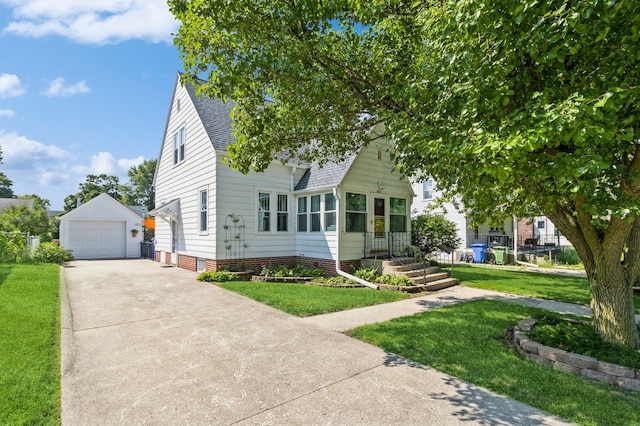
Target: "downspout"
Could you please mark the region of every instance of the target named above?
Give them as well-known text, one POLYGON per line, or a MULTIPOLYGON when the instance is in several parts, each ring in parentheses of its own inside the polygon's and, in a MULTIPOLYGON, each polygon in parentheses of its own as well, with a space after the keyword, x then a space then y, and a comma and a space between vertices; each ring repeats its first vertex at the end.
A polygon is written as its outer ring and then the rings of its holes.
POLYGON ((340 223, 341 212, 340 205, 340 198, 339 193, 336 186, 333 189, 333 194, 336 200, 336 264, 335 269, 337 274, 344 277, 357 282, 360 284, 375 290, 377 290, 378 286, 365 280, 359 278, 340 269, 340 232, 341 228, 340 223))

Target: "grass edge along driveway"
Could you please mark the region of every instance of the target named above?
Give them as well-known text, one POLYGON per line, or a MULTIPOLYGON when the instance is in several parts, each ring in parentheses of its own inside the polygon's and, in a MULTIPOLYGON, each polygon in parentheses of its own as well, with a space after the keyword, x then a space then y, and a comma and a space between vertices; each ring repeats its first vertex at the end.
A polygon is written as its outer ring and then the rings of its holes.
POLYGON ((59 265, 37 264, 1 264, 0 270, 0 424, 13 425, 31 424, 46 425, 60 425, 60 417, 60 269, 59 265))

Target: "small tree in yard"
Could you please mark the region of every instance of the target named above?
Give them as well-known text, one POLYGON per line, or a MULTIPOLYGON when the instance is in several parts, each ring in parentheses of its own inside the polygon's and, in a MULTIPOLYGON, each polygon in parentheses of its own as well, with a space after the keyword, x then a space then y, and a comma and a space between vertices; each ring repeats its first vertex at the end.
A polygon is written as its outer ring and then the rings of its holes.
POLYGON ((574 246, 584 264, 591 290, 594 329, 607 341, 639 349, 640 339, 635 322, 632 287, 640 280, 640 36, 640 2, 633 0, 605 1, 598 0, 568 1, 446 0, 436 2, 339 0, 329 2, 264 0, 254 4, 245 0, 169 0, 170 10, 182 24, 175 41, 184 61, 183 81, 199 82, 198 93, 237 101, 233 109, 235 142, 229 146, 229 164, 240 171, 264 170, 279 153, 322 162, 358 151, 374 137, 385 137, 395 144, 396 167, 410 177, 433 177, 443 192, 458 195, 476 224, 499 215, 525 217, 545 213, 574 246), (206 83, 195 79, 207 73, 206 83))
POLYGON ((411 227, 412 244, 420 248, 423 253, 428 254, 432 253, 438 250, 441 245, 454 249, 458 248, 460 244, 460 239, 457 235, 456 224, 439 215, 425 213, 412 218, 411 227))

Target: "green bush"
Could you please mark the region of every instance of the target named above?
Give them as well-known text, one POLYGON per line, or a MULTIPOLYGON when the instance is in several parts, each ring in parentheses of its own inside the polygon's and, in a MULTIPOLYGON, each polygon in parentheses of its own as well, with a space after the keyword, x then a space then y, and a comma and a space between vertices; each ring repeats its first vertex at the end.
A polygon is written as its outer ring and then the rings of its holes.
POLYGON ((309 268, 302 265, 297 265, 293 268, 283 265, 278 266, 274 267, 267 265, 263 265, 260 275, 264 276, 283 277, 324 277, 325 273, 321 269, 315 268, 309 268))
POLYGON ((368 268, 361 268, 356 270, 353 275, 359 278, 369 282, 375 282, 376 278, 380 275, 379 274, 376 267, 370 267, 368 268))
POLYGON ((236 274, 232 272, 226 271, 210 271, 206 272, 202 272, 195 278, 199 281, 208 282, 223 282, 232 281, 236 279, 236 274))
POLYGON ((385 275, 381 275, 376 278, 375 283, 396 286, 409 286, 413 285, 412 281, 408 277, 404 276, 397 276, 386 274, 385 275))
POLYGON ((44 242, 39 244, 37 248, 35 249, 33 257, 34 261, 41 263, 63 264, 68 261, 72 260, 71 254, 65 249, 54 243, 50 242, 44 242))
MULTIPOLYGON (((591 323, 570 321, 553 314, 539 316, 537 325, 529 333, 529 337, 536 342, 545 345, 595 358, 599 360, 627 366, 636 369, 640 368, 640 351, 619 346, 606 342, 596 333, 595 329, 591 323)), ((640 325, 637 326, 640 332, 640 325)))
POLYGON ((27 254, 25 250, 25 238, 24 234, 17 232, 0 232, 0 263, 18 263, 23 261, 27 258, 27 254))

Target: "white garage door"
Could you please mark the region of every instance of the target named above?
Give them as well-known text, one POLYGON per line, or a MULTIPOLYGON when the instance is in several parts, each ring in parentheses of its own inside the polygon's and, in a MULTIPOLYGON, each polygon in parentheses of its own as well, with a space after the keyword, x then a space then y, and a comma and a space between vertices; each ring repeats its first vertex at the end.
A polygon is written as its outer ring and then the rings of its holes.
POLYGON ((126 221, 69 221, 68 227, 69 231, 69 249, 72 250, 72 254, 75 259, 90 259, 123 258, 126 256, 126 221))

